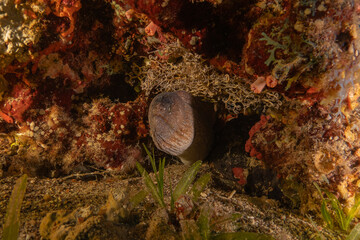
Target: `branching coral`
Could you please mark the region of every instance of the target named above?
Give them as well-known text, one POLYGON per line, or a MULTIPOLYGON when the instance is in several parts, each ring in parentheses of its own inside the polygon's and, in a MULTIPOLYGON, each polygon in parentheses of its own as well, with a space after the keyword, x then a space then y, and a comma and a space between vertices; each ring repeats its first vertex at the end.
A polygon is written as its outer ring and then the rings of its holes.
POLYGON ((249 110, 259 110, 263 107, 268 108, 277 108, 282 104, 280 96, 277 93, 265 91, 260 94, 254 94, 251 90, 249 85, 242 79, 234 75, 224 74, 220 73, 213 67, 207 65, 199 54, 192 53, 181 47, 179 43, 167 44, 164 49, 156 51, 154 55, 150 55, 148 60, 143 68, 143 72, 147 75, 141 85, 142 88, 147 94, 165 91, 171 91, 184 90, 194 95, 211 101, 215 101, 224 103, 227 109, 234 113, 245 113, 249 110))

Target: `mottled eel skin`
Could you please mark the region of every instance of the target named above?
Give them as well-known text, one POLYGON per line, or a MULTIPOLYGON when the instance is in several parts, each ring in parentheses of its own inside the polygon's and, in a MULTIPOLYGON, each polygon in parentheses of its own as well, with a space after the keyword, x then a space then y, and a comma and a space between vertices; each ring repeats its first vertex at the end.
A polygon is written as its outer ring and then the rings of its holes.
POLYGON ((175 92, 165 92, 158 95, 151 102, 148 115, 150 127, 150 134, 157 148, 171 155, 179 157, 184 164, 190 164, 198 160, 203 160, 208 154, 212 146, 213 140, 213 127, 215 119, 215 113, 212 104, 203 102, 184 91, 177 91, 175 92))

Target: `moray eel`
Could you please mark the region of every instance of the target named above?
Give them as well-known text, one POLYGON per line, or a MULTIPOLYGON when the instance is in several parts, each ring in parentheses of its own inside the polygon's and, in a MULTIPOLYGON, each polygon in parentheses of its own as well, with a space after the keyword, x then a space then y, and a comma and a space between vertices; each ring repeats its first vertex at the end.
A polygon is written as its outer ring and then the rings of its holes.
POLYGON ((208 154, 212 146, 214 136, 213 131, 213 127, 215 120, 215 112, 212 104, 203 102, 184 91, 178 91, 174 92, 165 92, 158 95, 153 99, 150 105, 148 116, 150 128, 150 134, 155 144, 158 149, 171 155, 179 157, 183 163, 188 165, 198 160, 203 160, 208 154))

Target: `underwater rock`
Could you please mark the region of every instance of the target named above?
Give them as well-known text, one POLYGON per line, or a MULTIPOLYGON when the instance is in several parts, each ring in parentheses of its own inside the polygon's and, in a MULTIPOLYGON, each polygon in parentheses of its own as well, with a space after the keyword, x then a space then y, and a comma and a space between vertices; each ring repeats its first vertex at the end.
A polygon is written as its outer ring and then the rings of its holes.
POLYGON ((136 161, 141 161, 142 153, 138 141, 146 136, 148 132, 144 123, 147 103, 141 98, 133 102, 123 103, 116 103, 107 98, 97 100, 89 104, 83 104, 81 110, 77 109, 82 117, 78 119, 71 115, 67 109, 54 105, 48 108, 35 111, 31 114, 33 121, 20 125, 20 129, 8 129, 8 141, 3 141, 1 153, 7 161, 3 167, 8 169, 9 173, 15 174, 21 170, 32 176, 41 176, 54 177, 64 174, 69 174, 75 169, 74 167, 85 162, 105 168, 124 172, 132 169, 136 161))
POLYGON ((268 116, 265 122, 265 117, 253 126, 250 132, 250 137, 246 144, 247 150, 252 155, 263 160, 267 167, 276 170, 281 181, 288 185, 292 181, 294 182, 301 181, 301 187, 309 190, 298 193, 301 201, 304 212, 309 211, 309 208, 305 209, 305 204, 310 204, 307 206, 314 206, 314 197, 310 194, 315 190, 313 186, 314 180, 322 187, 338 194, 338 197, 343 200, 344 204, 349 207, 353 205, 355 196, 359 190, 359 180, 360 173, 358 149, 360 148, 358 140, 360 136, 359 125, 359 106, 345 117, 339 117, 330 113, 325 108, 309 108, 299 105, 293 105, 293 109, 283 114, 268 116))
POLYGON ((90 158, 98 165, 107 169, 127 171, 133 169, 135 162, 142 160, 142 153, 138 144, 138 140, 147 136, 148 132, 144 122, 146 114, 147 102, 140 96, 136 101, 125 103, 114 103, 107 99, 99 99, 89 106, 88 115, 83 119, 88 129, 81 133, 75 144, 78 148, 77 154, 84 154, 86 158, 90 158))
MULTIPOLYGON (((113 21, 120 19, 112 8, 110 3, 99 1, 82 2, 78 1, 60 1, 6 1, 0 4, 0 25, 18 31, 18 24, 32 24, 27 31, 23 31, 22 35, 16 32, 7 40, 20 41, 17 36, 24 36, 30 31, 37 31, 36 39, 20 49, 14 49, 20 57, 0 53, 0 104, 1 132, 5 137, 0 151, 4 159, 1 167, 4 171, 4 175, 26 172, 33 176, 41 176, 56 177, 62 174, 68 174, 75 170, 74 166, 85 162, 109 169, 123 170, 130 169, 134 162, 141 159, 141 151, 137 141, 147 135, 144 119, 147 102, 143 99, 133 105, 132 100, 138 98, 133 86, 126 82, 130 78, 126 74, 131 71, 131 62, 125 59, 124 52, 116 53, 121 47, 113 45, 115 40, 113 21), (104 124, 106 128, 97 128, 96 124, 104 124), (132 158, 131 164, 122 164, 132 158), (95 109, 102 110, 98 112, 91 111, 95 109), (7 22, 13 20, 13 25, 7 22)), ((126 31, 134 27, 132 23, 122 21, 121 24, 126 31)), ((116 34, 117 42, 126 42, 127 36, 116 34)))
POLYGON ((44 28, 41 22, 41 16, 45 14, 46 5, 43 1, 39 2, 34 1, 21 4, 17 1, 3 0, 0 4, 0 69, 6 66, 15 59, 20 62, 28 61, 34 53, 31 49, 31 45, 36 45, 43 33, 44 28))
POLYGON ((173 240, 178 239, 178 235, 174 226, 170 224, 169 225, 170 219, 170 217, 166 210, 162 208, 157 209, 152 215, 151 219, 149 222, 149 226, 146 232, 146 235, 144 239, 149 240, 155 239, 153 240, 169 239, 173 240))
POLYGON ((55 240, 66 239, 112 239, 128 239, 128 232, 130 227, 125 224, 120 224, 124 221, 130 219, 124 200, 120 198, 114 198, 114 194, 110 193, 106 204, 99 208, 92 205, 83 207, 79 207, 72 211, 61 210, 48 212, 41 222, 39 230, 41 237, 45 239, 55 240))

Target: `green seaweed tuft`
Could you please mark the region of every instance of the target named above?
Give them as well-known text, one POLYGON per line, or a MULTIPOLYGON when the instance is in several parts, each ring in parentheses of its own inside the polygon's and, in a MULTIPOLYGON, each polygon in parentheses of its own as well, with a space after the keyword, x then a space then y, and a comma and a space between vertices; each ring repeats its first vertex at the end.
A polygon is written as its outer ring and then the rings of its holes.
POLYGON ((27 175, 25 174, 17 180, 13 190, 11 194, 6 213, 5 220, 3 228, 3 235, 2 239, 5 240, 14 240, 18 239, 19 230, 20 224, 20 212, 23 199, 25 194, 27 183, 27 175))

